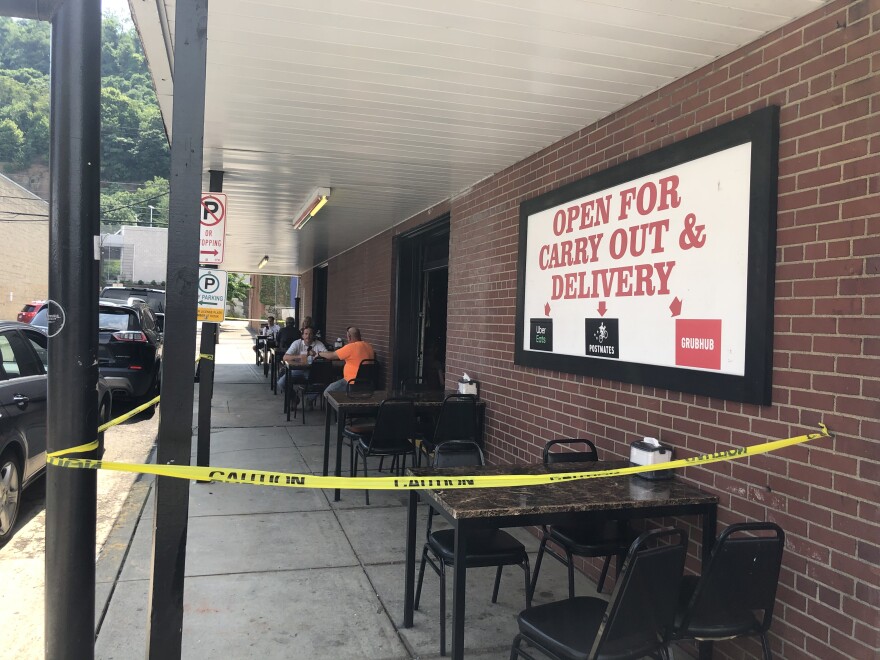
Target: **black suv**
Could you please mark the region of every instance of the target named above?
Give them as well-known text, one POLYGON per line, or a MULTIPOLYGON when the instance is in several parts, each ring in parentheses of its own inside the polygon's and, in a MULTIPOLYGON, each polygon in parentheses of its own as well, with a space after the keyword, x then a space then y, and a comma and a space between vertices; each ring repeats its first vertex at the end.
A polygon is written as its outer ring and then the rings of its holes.
POLYGON ((130 399, 150 399, 160 392, 162 346, 163 338, 157 323, 156 316, 148 305, 135 300, 128 304, 119 304, 102 299, 99 305, 99 339, 98 354, 100 375, 104 377, 115 394, 130 399))
POLYGON ((164 330, 165 302, 165 290, 131 286, 124 287, 104 287, 100 296, 101 299, 119 302, 126 303, 131 299, 139 299, 144 301, 149 307, 155 315, 160 332, 164 330))

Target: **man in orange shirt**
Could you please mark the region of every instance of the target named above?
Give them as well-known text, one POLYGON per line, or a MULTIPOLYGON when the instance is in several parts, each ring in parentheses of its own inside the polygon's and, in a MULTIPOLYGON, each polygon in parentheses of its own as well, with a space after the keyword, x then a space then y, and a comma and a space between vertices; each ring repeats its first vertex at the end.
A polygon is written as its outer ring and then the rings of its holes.
POLYGON ((349 380, 356 378, 359 366, 362 360, 375 359, 374 349, 366 342, 361 339, 360 329, 352 326, 347 329, 347 343, 342 347, 333 351, 323 351, 318 353, 319 357, 332 360, 344 360, 343 378, 331 384, 325 389, 325 393, 335 391, 345 391, 349 380))

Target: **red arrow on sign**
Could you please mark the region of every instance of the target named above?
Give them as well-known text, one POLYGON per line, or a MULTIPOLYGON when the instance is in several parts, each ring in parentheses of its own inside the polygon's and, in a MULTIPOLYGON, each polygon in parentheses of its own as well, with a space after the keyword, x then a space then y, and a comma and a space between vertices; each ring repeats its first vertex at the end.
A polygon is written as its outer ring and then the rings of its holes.
POLYGON ((605 314, 607 310, 606 300, 605 302, 604 300, 599 302, 598 309, 599 315, 604 317, 605 314))
POLYGON ((200 254, 204 254, 216 256, 218 253, 219 252, 215 249, 216 250, 206 251, 200 251, 200 254))

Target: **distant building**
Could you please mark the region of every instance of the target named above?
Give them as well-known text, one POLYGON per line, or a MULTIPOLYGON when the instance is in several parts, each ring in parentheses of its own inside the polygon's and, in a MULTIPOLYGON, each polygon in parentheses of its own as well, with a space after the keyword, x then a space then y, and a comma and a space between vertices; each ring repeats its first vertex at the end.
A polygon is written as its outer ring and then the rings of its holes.
POLYGON ((168 230, 163 227, 126 226, 114 234, 105 234, 101 236, 102 254, 102 280, 107 284, 117 281, 158 285, 166 280, 168 230))
POLYGON ((47 202, 0 173, 0 320, 14 320, 24 304, 32 300, 42 300, 48 298, 49 220, 49 207, 47 202))

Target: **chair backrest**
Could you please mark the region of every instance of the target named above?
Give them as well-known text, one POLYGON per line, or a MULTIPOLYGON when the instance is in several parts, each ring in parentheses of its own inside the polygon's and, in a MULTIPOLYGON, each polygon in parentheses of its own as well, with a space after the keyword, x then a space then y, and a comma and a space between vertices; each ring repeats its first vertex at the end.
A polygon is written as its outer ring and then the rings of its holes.
POLYGON ((308 373, 308 384, 328 384, 333 382, 334 368, 332 361, 321 358, 315 358, 310 366, 308 373))
POLYGON ((374 389, 377 386, 379 374, 379 364, 377 360, 373 359, 365 359, 360 362, 356 376, 359 381, 372 381, 374 389))
POLYGON ((416 419, 414 403, 411 399, 402 398, 389 398, 382 401, 379 406, 374 429, 369 444, 370 450, 377 450, 390 445, 395 445, 402 439, 410 439, 414 437, 416 428, 416 419))
POLYGON ((678 630, 685 635, 692 619, 697 618, 700 626, 723 627, 731 634, 744 634, 748 632, 764 632, 769 629, 774 608, 785 538, 783 530, 776 524, 769 522, 735 523, 723 531, 712 551, 710 558, 683 614, 678 630), (754 611, 764 611, 760 630, 753 630, 752 617, 747 615, 754 611), (744 628, 738 632, 732 629, 739 621, 744 628))
POLYGON ((400 384, 400 390, 404 395, 411 394, 415 394, 427 392, 431 390, 429 384, 425 382, 425 380, 421 378, 410 378, 408 379, 403 379, 400 384))
POLYGON ((543 450, 543 460, 544 464, 549 464, 565 462, 593 462, 598 461, 598 455, 596 447, 590 440, 584 439, 555 439, 547 442, 543 450), (554 446, 568 447, 579 444, 584 445, 583 450, 577 451, 550 452, 554 446))
POLYGON ((447 440, 469 440, 478 441, 476 396, 468 394, 450 394, 444 400, 437 421, 432 442, 438 444, 447 440))
POLYGON ((475 442, 468 440, 447 440, 435 447, 433 466, 437 468, 469 466, 480 466, 484 465, 484 457, 481 449, 475 442))
POLYGON ((347 395, 351 398, 370 398, 375 391, 375 382, 369 379, 360 379, 356 378, 347 381, 346 390, 347 395))
POLYGON ((641 657, 654 654, 665 648, 674 620, 687 551, 688 538, 685 531, 670 527, 647 531, 639 536, 630 547, 620 576, 617 581, 591 651, 589 658, 606 657, 641 657))

